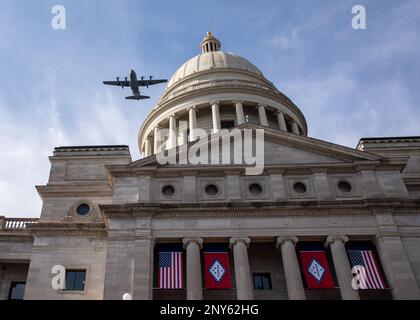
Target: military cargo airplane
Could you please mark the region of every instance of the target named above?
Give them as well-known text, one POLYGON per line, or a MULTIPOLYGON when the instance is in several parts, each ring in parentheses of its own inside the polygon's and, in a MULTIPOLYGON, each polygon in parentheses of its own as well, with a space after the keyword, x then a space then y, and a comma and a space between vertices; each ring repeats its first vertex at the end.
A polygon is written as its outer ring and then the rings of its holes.
POLYGON ((167 82, 167 79, 158 79, 154 80, 151 75, 148 80, 145 80, 143 76, 139 81, 137 78, 136 72, 132 69, 130 73, 130 80, 126 77, 122 81, 118 76, 115 81, 103 81, 103 84, 110 85, 121 86, 122 88, 127 87, 131 87, 133 95, 126 97, 126 99, 137 100, 145 99, 149 99, 149 96, 141 95, 139 88, 141 86, 147 86, 167 82))

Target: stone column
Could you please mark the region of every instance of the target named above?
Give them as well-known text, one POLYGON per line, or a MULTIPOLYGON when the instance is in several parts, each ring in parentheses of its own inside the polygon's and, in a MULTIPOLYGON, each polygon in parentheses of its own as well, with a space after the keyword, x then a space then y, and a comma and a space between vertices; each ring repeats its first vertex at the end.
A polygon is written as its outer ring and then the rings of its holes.
MULTIPOLYGON (((0 299, 3 300, 7 299, 7 297, 6 295, 7 289, 5 288, 6 284, 3 280, 4 280, 5 270, 6 264, 2 265, 4 264, 0 263, 0 299)), ((1 219, 0 221, 0 230, 1 228, 1 219)), ((2 218, 1 216, 0 219, 2 218)), ((24 297, 25 299, 25 296, 24 297)))
POLYGON ((305 300, 306 298, 301 275, 298 261, 296 253, 295 245, 299 240, 298 238, 293 236, 294 237, 277 237, 277 247, 281 246, 281 251, 285 276, 286 283, 288 294, 289 300, 305 300))
POLYGON ((288 132, 287 128, 284 115, 282 111, 281 113, 280 111, 276 113, 279 127, 280 130, 288 132))
POLYGON ((380 227, 382 235, 380 235, 376 238, 375 243, 387 280, 392 291, 393 298, 396 300, 420 300, 420 289, 417 283, 416 278, 402 242, 400 236, 396 234, 399 231, 393 232, 390 230, 384 231, 385 227, 380 227))
POLYGON ((237 120, 237 124, 240 125, 244 123, 245 123, 245 117, 243 107, 243 102, 241 101, 237 101, 233 102, 235 103, 236 114, 237 120))
POLYGON ((154 136, 153 153, 156 154, 160 151, 161 140, 160 142, 161 137, 160 136, 160 127, 158 126, 157 125, 154 129, 154 136))
MULTIPOLYGON (((149 236, 142 236, 134 240, 133 254, 134 258, 134 264, 133 295, 132 293, 133 300, 153 300, 153 276, 154 244, 154 240, 149 236)), ((137 223, 141 226, 145 221, 139 218, 137 223)), ((150 225, 152 223, 149 221, 146 222, 150 225)))
POLYGON ((152 141, 150 137, 146 137, 145 144, 144 153, 145 157, 148 157, 152 155, 152 141))
POLYGON ((174 114, 172 114, 169 118, 169 132, 168 136, 167 147, 166 149, 170 149, 176 147, 176 119, 174 114))
POLYGON ((299 135, 300 134, 298 126, 296 122, 294 120, 291 125, 292 134, 293 133, 297 135, 299 135))
POLYGON ((187 287, 187 300, 203 300, 202 286, 201 269, 200 250, 202 247, 203 240, 200 238, 184 238, 183 240, 184 248, 186 248, 186 265, 187 287))
POLYGON ((358 291, 352 288, 352 283, 353 275, 352 277, 351 267, 344 244, 349 240, 347 236, 328 236, 325 246, 330 246, 334 264, 335 271, 339 285, 340 289, 341 296, 343 300, 360 300, 359 296, 358 291))
MULTIPOLYGON (((105 270, 104 296, 104 300, 121 300, 124 294, 129 292, 133 297, 134 285, 134 272, 135 264, 133 239, 121 235, 121 231, 117 229, 108 230, 107 250, 105 270), (124 263, 121 262, 123 258, 124 263)), ((33 293, 26 289, 25 298, 35 298, 35 290, 33 293)), ((118 223, 114 221, 110 221, 110 223, 118 223)), ((28 280, 30 276, 28 273, 28 280)))
POLYGON ((0 216, 0 230, 4 228, 5 218, 5 216, 0 216))
POLYGON ((250 238, 230 238, 230 244, 233 248, 234 262, 235 273, 237 293, 237 300, 253 300, 254 298, 253 286, 252 282, 248 256, 247 249, 250 242, 250 238))
POLYGON ((180 146, 184 145, 188 143, 188 137, 187 135, 188 125, 186 121, 179 121, 178 126, 178 132, 179 136, 178 137, 178 145, 180 146))
MULTIPOLYGON (((5 268, 1 262, 0 265, 0 286, 3 282, 3 277, 5 272, 5 268)), ((4 298, 2 297, 0 297, 0 298, 4 298)), ((0 218, 2 218, 1 216, 0 218)))
POLYGON ((265 105, 258 105, 258 109, 260 124, 263 126, 268 126, 268 122, 266 114, 265 105))
POLYGON ((212 111, 212 115, 213 129, 213 133, 218 133, 221 129, 221 124, 219 106, 219 102, 213 102, 211 103, 212 111))
POLYGON ((189 113, 189 141, 195 141, 196 139, 195 131, 197 127, 196 112, 196 107, 194 106, 187 109, 189 113))

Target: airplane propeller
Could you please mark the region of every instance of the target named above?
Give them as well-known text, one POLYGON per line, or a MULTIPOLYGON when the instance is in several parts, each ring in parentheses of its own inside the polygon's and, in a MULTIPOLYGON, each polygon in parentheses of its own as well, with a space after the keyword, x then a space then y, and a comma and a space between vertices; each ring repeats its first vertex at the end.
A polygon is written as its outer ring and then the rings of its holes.
POLYGON ((116 77, 117 83, 119 86, 120 84, 123 90, 124 88, 124 87, 122 83, 120 82, 120 78, 118 77, 116 77))

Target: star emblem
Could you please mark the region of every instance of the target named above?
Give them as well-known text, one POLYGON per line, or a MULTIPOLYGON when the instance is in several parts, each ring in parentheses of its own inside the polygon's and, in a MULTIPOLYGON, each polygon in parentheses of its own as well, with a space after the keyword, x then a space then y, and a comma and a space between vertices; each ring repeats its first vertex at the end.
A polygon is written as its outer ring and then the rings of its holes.
POLYGON ((226 270, 223 266, 219 261, 220 260, 216 259, 215 260, 211 265, 209 268, 209 272, 210 274, 217 283, 219 283, 223 277, 226 272, 226 270))
POLYGON ((321 283, 326 273, 326 269, 321 265, 315 257, 313 257, 310 264, 309 265, 307 270, 312 277, 319 283, 321 283))

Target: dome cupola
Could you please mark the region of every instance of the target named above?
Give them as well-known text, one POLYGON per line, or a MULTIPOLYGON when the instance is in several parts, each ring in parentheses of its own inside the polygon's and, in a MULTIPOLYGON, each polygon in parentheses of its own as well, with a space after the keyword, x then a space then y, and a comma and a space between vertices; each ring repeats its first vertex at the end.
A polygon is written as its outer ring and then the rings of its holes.
POLYGON ((206 36, 201 43, 202 53, 214 52, 215 51, 220 51, 221 45, 220 41, 215 37, 214 37, 210 31, 208 31, 206 35, 206 36))

